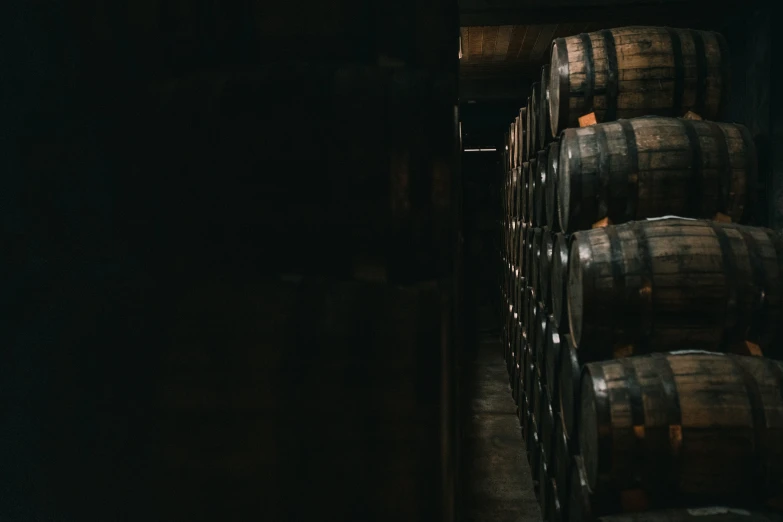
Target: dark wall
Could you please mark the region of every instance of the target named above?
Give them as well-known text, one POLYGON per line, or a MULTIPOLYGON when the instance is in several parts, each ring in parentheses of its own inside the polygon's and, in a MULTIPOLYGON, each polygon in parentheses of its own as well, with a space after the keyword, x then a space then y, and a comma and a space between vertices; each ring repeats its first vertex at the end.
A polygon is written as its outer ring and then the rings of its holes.
POLYGON ((0 518, 7 520, 299 520, 311 519, 446 520, 452 513, 454 438, 452 365, 456 331, 457 179, 456 90, 458 23, 455 3, 406 1, 375 5, 349 0, 334 3, 129 1, 52 1, 5 4, 0 154, 4 172, 0 191, 3 352, 0 383, 6 406, 0 420, 0 518))
POLYGON ((770 97, 773 81, 770 12, 756 9, 744 11, 738 11, 733 22, 718 28, 726 38, 731 54, 732 65, 731 86, 728 109, 724 117, 725 121, 741 123, 747 126, 753 136, 757 148, 758 164, 758 176, 753 202, 748 207, 748 221, 760 225, 778 227, 774 199, 778 176, 773 164, 773 141, 780 138, 775 138, 772 127, 773 117, 770 97))
POLYGON ((776 86, 783 80, 779 53, 774 53, 773 24, 773 12, 770 8, 762 7, 736 12, 734 23, 726 25, 721 31, 726 35, 732 54, 732 84, 731 101, 726 120, 744 123, 750 130, 756 143, 758 158, 758 179, 756 185, 756 198, 752 211, 751 222, 779 230, 783 229, 783 154, 780 149, 783 144, 783 106, 776 102, 774 94, 776 86))

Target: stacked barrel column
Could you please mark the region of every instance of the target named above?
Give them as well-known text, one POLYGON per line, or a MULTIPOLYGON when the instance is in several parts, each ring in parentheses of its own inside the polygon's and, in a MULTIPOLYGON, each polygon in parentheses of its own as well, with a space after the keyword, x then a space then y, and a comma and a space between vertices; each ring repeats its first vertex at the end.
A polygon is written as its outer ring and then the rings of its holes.
POLYGON ((720 503, 734 510, 780 508, 783 491, 783 384, 781 315, 783 311, 783 242, 773 231, 752 226, 757 168, 755 144, 744 125, 719 121, 728 100, 728 52, 721 34, 686 29, 627 27, 556 39, 540 83, 533 84, 527 107, 523 170, 526 229, 520 250, 524 289, 518 338, 520 369, 515 374, 520 423, 544 519, 581 521, 635 512, 680 518, 690 516, 680 510, 658 515, 657 510, 700 509, 720 503))

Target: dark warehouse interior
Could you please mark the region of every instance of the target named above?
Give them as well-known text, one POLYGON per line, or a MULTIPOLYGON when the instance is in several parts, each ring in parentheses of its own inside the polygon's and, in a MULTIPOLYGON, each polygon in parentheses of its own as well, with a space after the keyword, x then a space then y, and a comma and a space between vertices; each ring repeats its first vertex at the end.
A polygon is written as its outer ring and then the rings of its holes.
POLYGON ((774 51, 774 5, 760 0, 338 0, 334 2, 260 2, 256 0, 10 0, 0 8, 0 522, 302 521, 561 522, 783 522, 783 104, 772 94, 783 83, 783 59, 774 51), (686 161, 688 204, 680 213, 656 191, 677 195, 678 181, 663 180, 647 201, 640 188, 635 216, 616 218, 618 204, 585 203, 593 194, 560 192, 566 172, 586 188, 592 151, 581 152, 595 132, 597 202, 634 154, 633 180, 643 179, 643 163, 686 161), (674 110, 613 117, 625 88, 639 91, 640 105, 654 98, 664 84, 636 87, 649 77, 627 80, 622 28, 666 28, 671 42, 656 51, 654 37, 642 43, 648 74, 676 74, 674 110), (570 110, 596 99, 578 120, 549 131, 554 86, 537 91, 559 44, 573 54, 556 71, 580 75, 559 107, 570 110), (693 68, 699 96, 720 89, 721 116, 703 118, 686 107, 693 68), (684 127, 689 148, 668 153, 675 132, 658 130, 646 143, 641 125, 684 127), (543 210, 545 176, 557 199, 549 223, 543 210), (524 144, 536 118, 543 125, 539 146, 524 144), (723 174, 715 213, 710 185, 713 171, 723 174), (588 225, 572 227, 559 213, 565 208, 588 225), (728 64, 714 81, 710 59, 728 64), (744 197, 740 213, 730 213, 728 201, 744 197))

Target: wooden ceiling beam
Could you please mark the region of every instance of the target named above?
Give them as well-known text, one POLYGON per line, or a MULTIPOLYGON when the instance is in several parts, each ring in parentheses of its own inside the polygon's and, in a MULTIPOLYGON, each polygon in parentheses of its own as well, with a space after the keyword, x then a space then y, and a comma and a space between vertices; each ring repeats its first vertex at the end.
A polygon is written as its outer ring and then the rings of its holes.
POLYGON ((479 0, 460 9, 460 22, 462 26, 523 25, 561 24, 576 23, 605 25, 630 24, 659 25, 674 25, 678 21, 686 21, 695 28, 710 27, 724 23, 738 12, 730 9, 748 10, 749 4, 757 3, 753 0, 702 0, 659 2, 644 0, 633 3, 617 1, 612 5, 605 1, 603 5, 583 6, 563 6, 564 0, 549 0, 546 7, 525 7, 480 5, 486 0, 479 0))

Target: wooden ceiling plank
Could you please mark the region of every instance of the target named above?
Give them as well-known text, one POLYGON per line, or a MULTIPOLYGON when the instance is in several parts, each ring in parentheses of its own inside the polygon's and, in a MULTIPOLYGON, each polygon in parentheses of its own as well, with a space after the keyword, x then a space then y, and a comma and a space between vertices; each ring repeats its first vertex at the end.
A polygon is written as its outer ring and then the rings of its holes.
POLYGON ((526 31, 524 39, 517 56, 517 61, 527 61, 533 48, 534 47, 542 26, 530 25, 532 26, 526 26, 526 31))
POLYGON ((470 49, 470 56, 473 61, 481 59, 482 36, 483 30, 483 26, 469 27, 470 37, 469 45, 470 49))
POLYGON ((487 26, 484 30, 484 37, 483 56, 485 60, 494 60, 495 54, 495 50, 499 33, 499 27, 495 26, 487 26))
POLYGON ((494 61, 505 61, 511 41, 511 38, 514 26, 506 25, 504 26, 498 26, 498 32, 495 49, 494 61))
POLYGON ((475 5, 463 5, 460 9, 461 24, 467 26, 488 25, 547 24, 581 23, 594 22, 600 26, 643 25, 657 25, 658 21, 675 20, 697 20, 709 27, 718 28, 731 20, 732 10, 749 8, 748 4, 758 3, 758 0, 667 0, 636 2, 612 0, 610 6, 570 1, 566 3, 555 0, 550 0, 543 5, 534 5, 529 0, 523 7, 520 0, 495 2, 483 0, 475 5))
POLYGON ((506 57, 506 61, 511 61, 516 60, 519 53, 520 48, 525 37, 526 26, 517 25, 513 27, 510 44, 507 53, 506 57))
POLYGON ((461 41, 462 59, 465 60, 469 60, 470 56, 469 47, 469 28, 465 27, 460 28, 461 37, 461 41))

